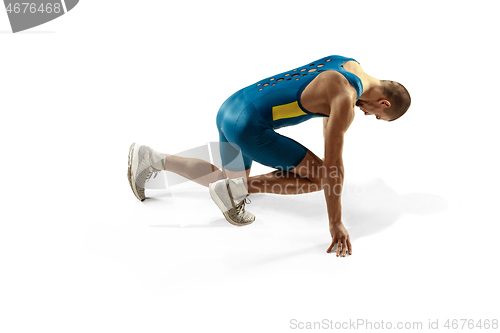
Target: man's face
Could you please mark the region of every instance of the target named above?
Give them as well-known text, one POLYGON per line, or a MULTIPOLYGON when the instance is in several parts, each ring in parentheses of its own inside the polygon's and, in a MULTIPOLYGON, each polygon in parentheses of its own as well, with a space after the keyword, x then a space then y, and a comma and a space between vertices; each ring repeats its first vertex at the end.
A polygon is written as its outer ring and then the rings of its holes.
POLYGON ((385 107, 386 108, 384 104, 378 103, 374 103, 361 100, 356 101, 356 106, 368 116, 373 115, 378 119, 389 121, 391 120, 384 111, 385 107))

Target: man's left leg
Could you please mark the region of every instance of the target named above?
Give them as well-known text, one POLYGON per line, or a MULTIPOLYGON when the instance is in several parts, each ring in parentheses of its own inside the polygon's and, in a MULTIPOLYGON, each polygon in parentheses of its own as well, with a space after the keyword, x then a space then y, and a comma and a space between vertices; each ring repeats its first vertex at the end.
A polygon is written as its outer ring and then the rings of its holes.
POLYGON ((286 195, 308 193, 322 190, 323 185, 322 182, 325 172, 322 160, 309 150, 299 165, 289 170, 276 170, 270 173, 251 177, 248 180, 248 185, 249 193, 269 193, 286 195))
POLYGON ((222 165, 223 179, 210 184, 209 189, 210 195, 216 204, 221 210, 224 216, 228 222, 234 225, 241 226, 250 224, 255 220, 255 216, 244 209, 249 194, 247 186, 247 181, 250 171, 252 160, 246 156, 237 145, 233 143, 229 143, 224 135, 220 132, 220 153, 222 165))

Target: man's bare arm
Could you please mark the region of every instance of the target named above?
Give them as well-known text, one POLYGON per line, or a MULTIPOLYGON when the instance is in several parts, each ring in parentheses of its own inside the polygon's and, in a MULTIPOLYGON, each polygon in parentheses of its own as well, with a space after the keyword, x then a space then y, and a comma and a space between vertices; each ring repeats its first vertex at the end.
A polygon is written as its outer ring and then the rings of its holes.
POLYGON ((338 257, 341 253, 344 257, 347 252, 352 253, 349 235, 342 222, 341 201, 344 173, 344 169, 342 157, 342 153, 345 133, 354 119, 354 104, 351 97, 346 94, 341 94, 340 96, 333 99, 331 105, 331 111, 324 133, 325 140, 324 179, 323 187, 326 201, 329 220, 330 231, 332 238, 332 243, 326 252, 330 252, 334 245, 337 244, 337 255, 338 257))
POLYGON ((326 137, 326 131, 328 120, 330 118, 325 117, 324 119, 323 117, 323 134, 325 140, 326 137))

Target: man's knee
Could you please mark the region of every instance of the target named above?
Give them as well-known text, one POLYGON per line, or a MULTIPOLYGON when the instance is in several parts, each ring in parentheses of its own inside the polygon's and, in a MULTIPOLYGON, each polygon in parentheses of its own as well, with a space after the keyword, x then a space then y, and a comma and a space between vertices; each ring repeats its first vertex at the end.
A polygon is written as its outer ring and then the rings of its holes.
POLYGON ((322 160, 309 150, 306 155, 300 164, 291 171, 297 174, 304 178, 308 179, 313 184, 321 185, 322 179, 324 179, 326 171, 322 160))

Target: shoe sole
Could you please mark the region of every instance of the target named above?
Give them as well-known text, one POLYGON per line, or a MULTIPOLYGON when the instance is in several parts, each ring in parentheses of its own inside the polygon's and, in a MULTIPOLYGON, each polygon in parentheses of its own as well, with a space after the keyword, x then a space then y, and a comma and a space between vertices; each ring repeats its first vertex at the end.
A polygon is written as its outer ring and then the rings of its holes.
POLYGON ((145 200, 145 198, 141 199, 137 191, 135 180, 135 176, 138 166, 139 162, 138 159, 139 145, 136 144, 138 143, 133 143, 130 147, 129 151, 128 162, 128 171, 127 175, 129 183, 134 194, 141 202, 145 200))
POLYGON ((226 220, 231 224, 237 226, 245 226, 250 224, 254 222, 253 221, 248 223, 243 224, 239 224, 232 221, 228 215, 228 211, 223 211, 226 209, 225 206, 218 196, 215 192, 213 183, 209 184, 209 193, 212 199, 222 212, 226 220))

